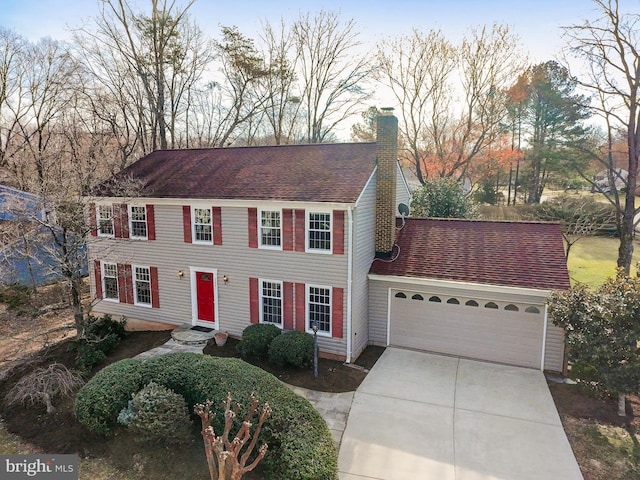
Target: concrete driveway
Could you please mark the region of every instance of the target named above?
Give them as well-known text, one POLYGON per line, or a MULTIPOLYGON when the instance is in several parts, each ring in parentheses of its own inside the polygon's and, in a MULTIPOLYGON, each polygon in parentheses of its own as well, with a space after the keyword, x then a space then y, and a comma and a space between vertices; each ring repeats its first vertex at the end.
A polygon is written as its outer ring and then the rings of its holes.
POLYGON ((391 480, 423 479, 446 480, 583 480, 582 476, 564 431, 542 372, 529 369, 487 363, 388 347, 355 394, 339 453, 340 480, 372 479, 391 480))

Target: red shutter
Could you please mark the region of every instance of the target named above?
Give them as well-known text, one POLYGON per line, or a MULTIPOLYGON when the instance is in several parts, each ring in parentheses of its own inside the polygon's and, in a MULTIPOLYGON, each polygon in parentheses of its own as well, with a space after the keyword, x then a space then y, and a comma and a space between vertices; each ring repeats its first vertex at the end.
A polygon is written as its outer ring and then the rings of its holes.
POLYGON ((283 328, 286 330, 293 330, 294 314, 294 307, 293 292, 294 284, 291 282, 283 282, 283 328))
POLYGON ((293 209, 283 209, 282 213, 283 217, 282 221, 283 229, 283 250, 288 251, 293 251, 293 209))
POLYGON ((192 243, 191 219, 191 213, 190 206, 183 206, 183 219, 184 241, 186 243, 192 243))
POLYGON ((258 248, 257 225, 257 208, 248 208, 248 243, 250 248, 258 248))
POLYGON ((306 248, 305 247, 306 242, 305 233, 305 227, 306 219, 305 210, 295 210, 295 250, 300 252, 304 252, 306 248))
POLYGON ((222 226, 221 211, 221 207, 212 207, 212 217, 213 235, 214 245, 222 245, 222 226))
POLYGON ((113 215, 114 237, 117 238, 121 238, 122 236, 121 210, 121 204, 113 204, 112 207, 113 215))
POLYGON ((128 211, 128 204, 121 204, 120 208, 121 230, 121 238, 129 238, 129 234, 128 211))
POLYGON ((301 283, 295 283, 295 329, 301 331, 306 331, 306 291, 305 284, 301 283))
POLYGON ((158 267, 150 267, 151 294, 152 308, 159 308, 160 304, 159 303, 159 297, 158 274, 158 267))
POLYGON ((344 321, 343 310, 344 296, 342 288, 334 287, 332 289, 332 309, 331 313, 332 331, 332 337, 337 338, 343 338, 343 329, 344 321))
POLYGON ((96 298, 101 299, 103 296, 102 287, 101 268, 101 264, 99 260, 94 260, 94 272, 95 282, 96 298))
POLYGON ((333 211, 333 229, 332 236, 333 254, 344 254, 344 211, 340 210, 333 211))
POLYGON ((155 226, 155 222, 154 205, 146 205, 147 227, 147 236, 148 240, 156 240, 155 226))
POLYGON ((119 297, 119 303, 128 303, 127 286, 127 277, 126 266, 123 264, 117 264, 118 283, 119 297))
POLYGON ((259 305, 258 282, 257 278, 249 278, 250 288, 250 321, 252 324, 259 323, 259 305))
POLYGON ((97 221, 96 207, 95 203, 90 203, 89 206, 89 217, 90 227, 91 231, 90 232, 91 236, 98 236, 97 221))
POLYGON ((134 303, 133 280, 132 273, 132 266, 129 264, 124 265, 125 269, 125 274, 126 296, 126 302, 132 304, 134 303))

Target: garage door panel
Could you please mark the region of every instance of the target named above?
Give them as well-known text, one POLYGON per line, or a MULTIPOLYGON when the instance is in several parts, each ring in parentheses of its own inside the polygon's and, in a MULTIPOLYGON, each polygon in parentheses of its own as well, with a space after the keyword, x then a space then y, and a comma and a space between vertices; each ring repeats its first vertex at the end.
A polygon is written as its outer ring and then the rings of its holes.
POLYGON ((473 307, 427 301, 430 295, 422 294, 426 300, 422 301, 411 300, 410 294, 407 298, 391 298, 391 319, 390 344, 424 350, 536 368, 540 368, 541 340, 543 333, 543 323, 541 315, 524 313, 524 306, 517 312, 482 307, 487 301, 480 302, 480 307, 473 307))

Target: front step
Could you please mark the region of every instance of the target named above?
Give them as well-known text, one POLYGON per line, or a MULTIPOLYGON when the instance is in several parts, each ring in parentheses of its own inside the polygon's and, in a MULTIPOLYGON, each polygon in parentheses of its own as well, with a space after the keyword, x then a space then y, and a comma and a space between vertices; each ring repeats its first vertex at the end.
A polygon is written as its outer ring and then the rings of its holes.
POLYGON ((186 325, 175 328, 171 333, 171 336, 177 343, 185 345, 206 345, 214 336, 216 330, 199 328, 198 330, 194 330, 191 326, 186 325), (204 330, 211 330, 209 331, 202 331, 204 330))

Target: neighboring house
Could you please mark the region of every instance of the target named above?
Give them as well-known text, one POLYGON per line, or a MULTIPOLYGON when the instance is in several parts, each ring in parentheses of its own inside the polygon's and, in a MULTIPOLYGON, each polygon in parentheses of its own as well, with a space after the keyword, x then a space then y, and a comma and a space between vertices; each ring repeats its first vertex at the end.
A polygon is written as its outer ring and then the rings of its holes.
POLYGON ((352 362, 368 344, 397 345, 559 371, 563 369, 563 333, 547 323, 545 300, 551 288, 568 288, 568 277, 559 225, 527 223, 524 229, 516 225, 495 222, 444 222, 445 225, 471 225, 444 241, 462 255, 447 260, 445 250, 433 251, 432 235, 438 235, 440 221, 404 219, 404 227, 396 227, 398 205, 409 203, 411 197, 397 160, 397 118, 383 114, 378 120, 378 142, 157 151, 141 159, 103 185, 87 200, 95 231, 88 242, 93 274, 91 276, 91 291, 96 298, 94 311, 126 316, 131 324, 150 325, 150 322, 215 328, 239 337, 245 327, 252 323, 272 323, 286 330, 310 331, 315 322, 322 355, 352 362), (493 244, 484 243, 499 260, 499 252, 506 243, 516 257, 491 265, 494 277, 448 275, 448 262, 468 262, 457 270, 473 271, 482 238, 471 232, 493 230, 496 225, 514 225, 510 235, 492 235, 493 244), (115 193, 119 178, 138 178, 142 186, 135 198, 122 200, 115 193), (519 264, 522 283, 498 276, 505 264, 519 264), (535 272, 550 272, 555 281, 538 281, 535 272), (442 327, 432 334, 422 321, 440 322, 442 327), (509 350, 509 355, 496 356, 495 351, 509 350), (474 344, 459 350, 455 345, 474 344), (459 311, 450 299, 457 299, 459 311))
MULTIPOLYGON (((25 285, 40 285, 50 283, 60 279, 60 273, 54 253, 57 248, 52 244, 50 234, 38 221, 44 221, 47 216, 40 199, 37 195, 9 187, 4 185, 0 185, 0 235, 2 236, 0 244, 0 284, 8 284, 16 282, 25 285)), ((86 265, 83 272, 86 274, 86 265)))

